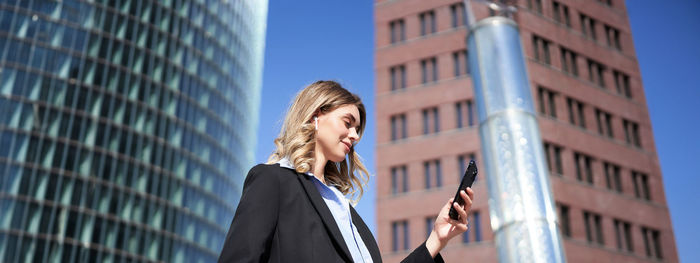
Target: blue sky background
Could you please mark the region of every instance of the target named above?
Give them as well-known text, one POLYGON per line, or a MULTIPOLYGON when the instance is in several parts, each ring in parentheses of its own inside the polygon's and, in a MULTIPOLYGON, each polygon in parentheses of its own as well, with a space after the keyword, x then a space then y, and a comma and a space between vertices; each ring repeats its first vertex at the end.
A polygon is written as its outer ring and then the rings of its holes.
MULTIPOLYGON (((700 141, 697 134, 700 130, 700 112, 697 108, 700 99, 700 0, 686 0, 660 1, 644 0, 627 1, 627 8, 653 128, 654 136, 664 178, 664 188, 670 210, 679 254, 682 262, 700 262, 700 253, 696 244, 700 231, 698 223, 700 203, 700 170, 696 169, 700 153, 700 141)), ((369 120, 365 135, 357 147, 371 173, 375 172, 374 144, 375 140, 374 97, 374 48, 373 1, 324 1, 320 0, 300 1, 271 0, 269 4, 262 98, 256 162, 264 162, 273 149, 273 140, 279 131, 286 108, 297 91, 316 80, 329 79, 341 82, 344 86, 362 97, 367 107, 369 120)), ((375 178, 371 178, 369 188, 357 209, 371 229, 375 230, 375 178)))

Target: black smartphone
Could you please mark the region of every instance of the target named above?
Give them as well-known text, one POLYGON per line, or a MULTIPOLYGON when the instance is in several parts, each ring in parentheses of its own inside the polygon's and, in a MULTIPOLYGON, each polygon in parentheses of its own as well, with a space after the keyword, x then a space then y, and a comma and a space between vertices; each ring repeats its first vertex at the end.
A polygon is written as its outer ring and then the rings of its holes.
MULTIPOLYGON (((470 160, 469 164, 461 181, 460 185, 454 198, 453 202, 457 202, 460 206, 464 205, 464 201, 460 195, 460 191, 465 190, 466 192, 466 188, 471 187, 476 178, 478 171, 474 160, 470 160)), ((449 212, 449 217, 455 220, 459 220, 459 214, 452 205, 449 212)))

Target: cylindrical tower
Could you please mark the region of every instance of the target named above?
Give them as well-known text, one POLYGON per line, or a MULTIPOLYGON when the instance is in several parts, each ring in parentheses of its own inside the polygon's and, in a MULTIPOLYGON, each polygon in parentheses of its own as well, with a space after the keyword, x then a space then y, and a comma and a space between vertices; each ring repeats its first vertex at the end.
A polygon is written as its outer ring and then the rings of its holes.
POLYGON ((252 164, 260 96, 267 1, 156 0, 73 0, 55 1, 24 0, 0 2, 0 262, 119 262, 125 261, 212 262, 216 260, 239 198, 246 170, 252 164))
POLYGON ((549 181, 540 134, 530 92, 528 77, 517 25, 510 19, 498 15, 481 20, 471 27, 467 42, 470 53, 469 62, 473 72, 474 87, 480 122, 480 132, 484 161, 488 175, 489 210, 500 262, 565 262, 561 241, 556 224, 556 216, 552 191, 549 181))

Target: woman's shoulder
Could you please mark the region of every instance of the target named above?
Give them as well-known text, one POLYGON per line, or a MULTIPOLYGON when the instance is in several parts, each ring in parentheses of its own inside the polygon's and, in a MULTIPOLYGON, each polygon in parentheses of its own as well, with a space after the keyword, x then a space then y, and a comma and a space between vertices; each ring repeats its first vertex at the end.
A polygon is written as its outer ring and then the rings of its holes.
POLYGON ((293 181, 297 180, 296 171, 282 167, 278 164, 258 164, 250 169, 244 181, 244 186, 243 184, 244 191, 256 191, 260 190, 265 191, 274 191, 282 186, 286 188, 296 185, 293 181))
POLYGON ((260 176, 265 177, 270 177, 266 179, 287 180, 295 177, 296 173, 294 170, 286 168, 279 166, 281 165, 276 163, 274 164, 258 164, 251 168, 248 174, 247 178, 260 176))

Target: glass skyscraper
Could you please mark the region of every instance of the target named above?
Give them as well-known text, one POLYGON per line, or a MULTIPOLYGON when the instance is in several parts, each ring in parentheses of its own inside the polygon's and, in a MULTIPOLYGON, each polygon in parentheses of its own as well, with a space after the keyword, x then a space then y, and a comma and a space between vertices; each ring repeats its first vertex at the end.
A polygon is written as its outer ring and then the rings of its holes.
POLYGON ((253 161, 260 96, 267 0, 1 0, 0 5, 0 262, 214 262, 218 256, 239 198, 245 173, 253 161))

